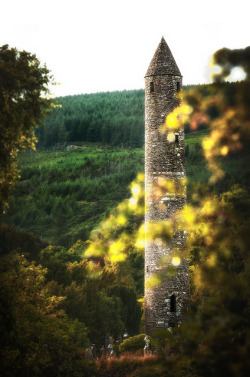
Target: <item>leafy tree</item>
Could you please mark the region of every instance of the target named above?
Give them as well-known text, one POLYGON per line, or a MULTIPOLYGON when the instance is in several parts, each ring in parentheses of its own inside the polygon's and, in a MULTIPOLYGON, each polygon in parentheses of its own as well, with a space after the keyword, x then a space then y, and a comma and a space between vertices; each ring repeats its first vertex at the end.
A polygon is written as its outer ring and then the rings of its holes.
POLYGON ((49 92, 48 85, 52 80, 50 72, 45 66, 41 66, 39 61, 36 56, 25 51, 19 51, 4 44, 0 49, 0 211, 2 212, 6 206, 9 195, 14 182, 18 174, 16 158, 17 153, 20 149, 35 148, 36 138, 34 134, 34 129, 42 120, 49 111, 54 101, 48 97, 49 92))
POLYGON ((27 262, 24 257, 14 253, 7 256, 1 257, 0 291, 1 311, 0 320, 1 342, 0 371, 2 376, 65 376, 78 376, 82 373, 88 375, 88 366, 81 361, 83 350, 87 345, 89 341, 86 335, 86 328, 82 322, 69 320, 63 311, 58 309, 58 305, 64 298, 50 296, 44 284, 44 271, 41 267, 27 262))

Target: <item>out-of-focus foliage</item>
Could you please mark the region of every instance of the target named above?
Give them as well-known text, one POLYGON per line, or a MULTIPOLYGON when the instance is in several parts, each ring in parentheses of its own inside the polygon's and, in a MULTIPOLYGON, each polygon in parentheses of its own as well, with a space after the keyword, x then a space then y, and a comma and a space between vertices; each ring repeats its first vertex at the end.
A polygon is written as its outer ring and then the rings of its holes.
POLYGON ((224 176, 223 170, 219 168, 218 159, 221 156, 225 156, 241 152, 249 147, 250 131, 250 117, 249 113, 250 91, 250 82, 249 78, 250 64, 250 47, 239 50, 230 50, 225 48, 218 51, 214 54, 213 59, 214 64, 220 66, 222 72, 212 75, 216 83, 211 89, 211 94, 204 100, 201 99, 196 91, 185 96, 185 100, 192 106, 193 110, 191 117, 191 123, 193 128, 197 128, 200 123, 208 123, 211 128, 211 133, 203 142, 204 153, 206 158, 213 173, 212 178, 212 183, 224 176), (243 69, 246 74, 245 80, 240 82, 233 88, 223 83, 223 80, 229 76, 233 67, 239 67, 243 69))
POLYGON ((19 51, 4 44, 0 49, 0 213, 6 207, 8 198, 14 182, 18 174, 16 157, 19 150, 30 148, 34 149, 37 140, 34 134, 34 130, 36 126, 44 117, 49 111, 55 100, 48 97, 49 93, 48 85, 53 79, 45 65, 40 67, 40 63, 36 56, 24 51, 19 51))
POLYGON ((0 291, 1 305, 0 325, 1 337, 1 355, 0 372, 2 376, 10 377, 19 376, 80 376, 79 372, 86 371, 86 376, 93 369, 86 365, 81 354, 88 343, 85 325, 76 320, 70 320, 58 306, 63 298, 50 295, 44 284, 44 270, 33 263, 28 263, 22 255, 12 254, 1 257, 0 291))
MULTIPOLYGON (((249 212, 250 208, 249 191, 236 185, 232 190, 221 195, 220 199, 214 196, 203 196, 196 207, 189 206, 175 216, 175 221, 180 228, 187 230, 188 234, 188 249, 190 256, 191 297, 191 307, 185 323, 179 328, 173 329, 173 334, 169 335, 168 332, 162 335, 165 340, 165 358, 171 361, 166 365, 177 373, 184 366, 192 368, 201 376, 243 376, 248 374, 250 365, 247 357, 250 347, 249 339, 250 327, 249 315, 250 307, 249 293, 250 289, 249 269, 250 261, 249 212)), ((165 278, 162 274, 159 281, 165 278)), ((184 257, 179 254, 180 261, 184 257)), ((173 254, 179 252, 175 250, 173 254)))
POLYGON ((216 82, 222 82, 229 77, 233 68, 238 67, 242 69, 246 75, 245 81, 250 81, 250 63, 249 65, 250 57, 250 45, 244 49, 237 49, 231 50, 227 48, 223 48, 215 52, 212 58, 212 64, 220 66, 220 72, 213 74, 213 80, 216 82))
POLYGON ((183 357, 191 358, 193 362, 202 372, 204 376, 212 375, 217 376, 225 375, 232 376, 247 375, 250 366, 247 356, 250 348, 249 337, 250 331, 249 312, 250 308, 249 295, 250 289, 249 282, 250 250, 249 225, 249 212, 250 208, 249 193, 244 189, 236 187, 229 192, 223 194, 220 201, 216 198, 204 198, 203 203, 195 214, 194 221, 188 223, 190 235, 191 250, 190 250, 193 287, 192 304, 194 312, 181 331, 181 342, 184 347, 183 357))
MULTIPOLYGON (((176 213, 171 222, 173 234, 177 230, 187 231, 188 235, 187 244, 190 260, 191 290, 191 310, 184 325, 173 330, 171 337, 166 332, 165 356, 168 361, 167 367, 177 373, 184 366, 193 368, 200 376, 245 376, 249 374, 250 366, 248 355, 250 350, 250 322, 249 318, 250 306, 250 281, 249 276, 250 260, 249 213, 250 209, 249 190, 249 179, 244 188, 237 184, 219 197, 211 194, 211 188, 224 178, 223 160, 249 154, 250 111, 249 106, 250 85, 249 81, 250 61, 249 47, 244 50, 231 51, 224 48, 215 54, 214 61, 222 67, 221 74, 216 76, 216 83, 204 100, 194 89, 184 95, 183 104, 173 115, 169 116, 163 128, 169 133, 168 126, 177 128, 187 120, 182 109, 189 105, 188 121, 192 129, 197 129, 200 124, 208 123, 212 132, 203 140, 204 155, 212 172, 209 189, 200 186, 190 194, 195 206, 188 205, 183 210, 176 213), (246 71, 246 80, 234 86, 235 94, 230 96, 230 87, 222 80, 228 76, 234 66, 240 66, 246 71), (179 113, 184 114, 181 119, 179 113)), ((171 256, 178 255, 180 264, 183 257, 177 250, 173 250, 171 256)), ((163 227, 163 240, 169 238, 169 231, 165 232, 163 227)), ((249 166, 245 166, 246 174, 249 178, 249 166)), ((161 273, 157 280, 161 282, 164 277, 161 273)))
POLYGON ((118 205, 117 209, 92 232, 88 247, 85 253, 85 257, 100 256, 104 257, 107 262, 114 263, 124 261, 127 257, 127 251, 130 245, 134 243, 136 247, 143 249, 144 247, 144 239, 136 241, 136 230, 141 223, 144 215, 144 175, 140 173, 135 181, 131 185, 131 197, 118 205))

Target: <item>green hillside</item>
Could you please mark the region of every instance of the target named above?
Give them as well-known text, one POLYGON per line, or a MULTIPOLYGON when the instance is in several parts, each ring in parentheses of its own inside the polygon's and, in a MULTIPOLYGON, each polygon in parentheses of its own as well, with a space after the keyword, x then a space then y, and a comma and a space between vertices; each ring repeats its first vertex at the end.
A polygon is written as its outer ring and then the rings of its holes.
POLYGON ((138 171, 143 170, 143 151, 139 149, 130 150, 118 149, 107 149, 94 146, 90 147, 83 146, 76 149, 69 150, 27 152, 20 154, 20 161, 21 177, 17 185, 5 221, 27 230, 52 243, 69 246, 79 239, 86 240, 89 236, 90 231, 99 223, 104 216, 122 200, 129 195, 128 185, 135 177, 138 171))
MULTIPOLYGON (((2 216, 2 220, 19 228, 30 231, 46 241, 58 245, 69 247, 79 239, 84 241, 88 239, 91 231, 106 216, 116 207, 118 203, 130 195, 129 185, 139 172, 144 171, 144 151, 143 147, 144 129, 144 94, 142 90, 118 92, 66 97, 60 99, 63 108, 56 108, 47 120, 44 128, 39 127, 40 139, 37 152, 27 151, 19 155, 20 178, 16 186, 7 214, 2 216), (74 127, 84 114, 92 117, 88 127, 95 128, 97 142, 81 140, 80 135, 73 133, 74 127), (68 130, 64 135, 65 139, 60 139, 57 133, 59 124, 68 124, 68 130), (103 128, 105 124, 108 129, 113 141, 104 138, 103 128), (123 145, 123 147, 110 146, 110 144, 123 145), (131 148, 132 145, 138 145, 142 148, 131 148), (48 149, 44 149, 47 144, 52 146, 48 149), (132 117, 137 127, 133 126, 132 117), (131 146, 125 148, 127 144, 131 146)), ((201 141, 210 131, 206 128, 200 129, 194 132, 190 130, 187 123, 185 140, 186 146, 186 165, 188 182, 187 193, 189 202, 193 200, 190 196, 191 189, 194 185, 205 183, 210 191, 208 183, 210 175, 202 152, 201 141)), ((226 173, 224 179, 220 180, 213 187, 216 193, 222 193, 237 183, 247 186, 248 182, 247 170, 243 167, 249 166, 249 155, 245 152, 236 155, 232 158, 229 154, 224 160, 223 166, 226 173)), ((198 87, 202 95, 206 96, 210 85, 202 85, 198 87)), ((229 84, 228 89, 233 99, 234 85, 229 84)), ((76 129, 83 130, 83 123, 76 129)))
MULTIPOLYGON (((47 242, 68 247, 79 239, 87 240, 92 229, 121 201, 130 195, 129 185, 139 172, 144 171, 144 149, 108 148, 92 143, 69 150, 64 149, 53 151, 39 150, 35 152, 31 151, 23 152, 19 158, 20 173, 21 177, 18 182, 7 213, 2 220, 19 228, 27 230, 37 235, 47 242)), ((186 137, 186 163, 188 182, 188 193, 190 192, 189 188, 197 183, 208 183, 209 175, 201 149, 201 140, 207 133, 206 129, 192 133, 188 133, 186 137)), ((240 180, 243 184, 247 182, 247 177, 243 166, 249 163, 249 156, 242 156, 236 160, 229 159, 225 161, 226 178, 217 184, 217 191, 222 192, 240 180)))

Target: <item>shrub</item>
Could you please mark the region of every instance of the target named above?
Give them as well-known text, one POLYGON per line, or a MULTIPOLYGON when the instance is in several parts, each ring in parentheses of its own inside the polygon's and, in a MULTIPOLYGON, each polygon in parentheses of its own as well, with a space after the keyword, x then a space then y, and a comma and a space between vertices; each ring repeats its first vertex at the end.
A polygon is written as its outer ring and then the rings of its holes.
MULTIPOLYGON (((125 340, 120 344, 119 349, 120 353, 129 352, 134 352, 140 350, 141 350, 145 347, 145 343, 144 339, 146 335, 144 334, 140 334, 129 338, 125 340)), ((151 337, 148 338, 150 338, 150 342, 151 348, 153 345, 153 341, 151 337)))

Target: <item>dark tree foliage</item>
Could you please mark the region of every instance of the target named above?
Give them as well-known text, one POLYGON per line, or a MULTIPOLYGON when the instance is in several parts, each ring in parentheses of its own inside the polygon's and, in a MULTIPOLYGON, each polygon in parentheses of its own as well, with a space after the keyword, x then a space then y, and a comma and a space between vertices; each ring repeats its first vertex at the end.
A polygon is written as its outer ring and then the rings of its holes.
POLYGON ((21 149, 34 148, 36 140, 34 133, 34 129, 48 112, 54 100, 45 97, 49 94, 48 85, 52 78, 46 66, 41 66, 39 61, 36 56, 25 51, 19 51, 4 44, 0 49, 0 212, 6 207, 8 198, 14 181, 18 174, 16 160, 17 152, 21 149))
POLYGON ((136 294, 134 290, 128 287, 116 285, 109 287, 108 292, 109 296, 116 296, 120 298, 122 302, 122 318, 126 326, 127 331, 131 335, 138 334, 139 330, 140 321, 142 313, 141 312, 141 308, 137 300, 136 294))
POLYGON ((0 300, 1 304, 0 321, 0 330, 1 334, 0 343, 1 348, 0 357, 0 375, 6 377, 14 377, 41 376, 45 377, 56 376, 93 376, 94 365, 90 368, 85 362, 81 354, 88 343, 85 325, 77 320, 70 320, 63 311, 58 309, 61 298, 49 295, 44 283, 44 270, 33 263, 28 263, 24 257, 14 253, 1 257, 0 278, 0 300))
POLYGON ((214 82, 221 82, 230 75, 232 69, 238 66, 242 68, 246 74, 246 81, 250 81, 250 45, 244 49, 237 49, 231 50, 228 48, 223 48, 219 50, 215 53, 213 57, 215 63, 219 65, 222 69, 220 73, 214 75, 214 82))
MULTIPOLYGON (((39 139, 39 147, 47 148, 59 144, 75 142, 98 142, 107 145, 122 147, 142 147, 144 144, 144 90, 130 90, 132 91, 111 92, 80 95, 61 97, 58 100, 61 106, 56 108, 52 111, 51 115, 47 117, 45 127, 39 127, 37 131, 37 135, 39 139)), ((184 92, 193 88, 204 98, 210 95, 212 84, 203 85, 187 86, 183 88, 184 92)), ((228 83, 227 87, 228 96, 235 97, 235 83, 228 83)), ((192 131, 188 122, 185 127, 186 132, 192 131)), ((211 108, 211 112, 215 111, 215 108, 211 108)), ((201 127, 206 128, 205 123, 201 127)))
POLYGON ((22 230, 22 231, 18 230, 13 227, 9 226, 3 223, 0 226, 0 257, 8 254, 13 251, 19 252, 21 251, 26 258, 31 261, 37 261, 41 250, 49 244, 41 242, 38 237, 37 237, 32 234, 22 230))
POLYGON ((39 141, 39 146, 44 147, 52 146, 57 143, 86 141, 89 142, 98 142, 114 146, 138 147, 142 147, 144 143, 144 90, 101 93, 61 97, 58 100, 62 107, 54 109, 51 115, 47 117, 45 127, 39 128, 37 134, 39 141))
MULTIPOLYGON (((86 259, 80 260, 85 247, 83 242, 79 241, 68 250, 61 247, 50 246, 42 251, 40 261, 47 271, 46 276, 47 286, 51 295, 64 296, 65 300, 61 303, 61 307, 72 320, 77 320, 86 325, 88 332, 89 339, 99 348, 104 344, 105 337, 111 336, 115 339, 121 336, 126 328, 130 334, 138 333, 141 315, 141 309, 134 289, 125 285, 114 285, 116 274, 115 269, 108 269, 103 262, 101 267, 96 258, 96 262, 86 259)), ((127 274, 131 273, 128 268, 127 274)))

